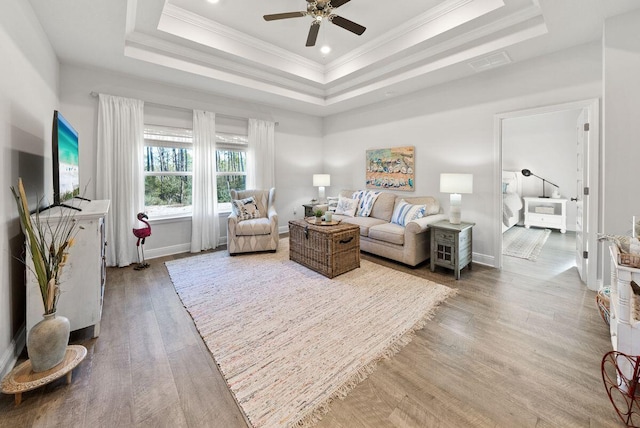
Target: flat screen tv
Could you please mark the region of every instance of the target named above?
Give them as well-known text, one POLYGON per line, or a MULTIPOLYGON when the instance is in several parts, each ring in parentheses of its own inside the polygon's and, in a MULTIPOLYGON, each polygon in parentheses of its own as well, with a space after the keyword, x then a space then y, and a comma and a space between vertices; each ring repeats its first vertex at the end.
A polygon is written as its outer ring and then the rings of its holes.
POLYGON ((79 195, 80 188, 79 177, 79 168, 78 133, 66 119, 57 111, 55 111, 53 120, 52 143, 53 190, 53 205, 56 206, 79 195))

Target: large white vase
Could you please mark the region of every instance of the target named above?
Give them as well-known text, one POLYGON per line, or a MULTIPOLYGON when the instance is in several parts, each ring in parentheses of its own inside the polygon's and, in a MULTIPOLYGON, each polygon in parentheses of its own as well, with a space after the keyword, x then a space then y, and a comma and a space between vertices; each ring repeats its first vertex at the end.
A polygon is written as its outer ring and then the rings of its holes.
POLYGON ((58 316, 55 313, 43 315, 44 319, 39 322, 30 330, 27 341, 27 349, 33 372, 42 372, 51 369, 63 361, 68 343, 70 331, 70 324, 67 318, 63 316, 58 316))

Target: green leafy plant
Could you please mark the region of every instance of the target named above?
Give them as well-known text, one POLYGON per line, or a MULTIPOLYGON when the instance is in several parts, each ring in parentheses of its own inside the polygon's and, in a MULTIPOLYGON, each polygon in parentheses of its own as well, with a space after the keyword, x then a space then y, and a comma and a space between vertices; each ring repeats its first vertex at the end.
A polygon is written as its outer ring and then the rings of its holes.
POLYGON ((322 217, 323 213, 323 211, 319 209, 315 210, 314 213, 315 217, 322 217))
POLYGON ((37 279, 43 302, 45 314, 51 314, 56 312, 57 304, 60 293, 60 278, 63 268, 67 261, 69 248, 73 245, 75 236, 79 228, 73 210, 69 210, 63 214, 59 221, 52 224, 47 221, 42 221, 40 210, 36 210, 33 220, 28 208, 27 199, 22 180, 18 179, 18 190, 11 186, 11 190, 15 199, 23 232, 26 237, 27 254, 31 257, 33 267, 29 266, 24 259, 23 261, 33 272, 37 279))

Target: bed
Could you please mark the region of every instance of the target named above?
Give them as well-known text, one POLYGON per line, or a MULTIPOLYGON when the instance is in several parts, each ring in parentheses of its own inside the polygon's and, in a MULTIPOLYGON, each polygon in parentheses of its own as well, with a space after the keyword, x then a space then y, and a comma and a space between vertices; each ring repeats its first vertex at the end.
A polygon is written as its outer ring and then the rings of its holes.
POLYGON ((515 171, 503 171, 502 174, 503 218, 502 231, 503 233, 518 223, 521 218, 521 213, 523 206, 521 194, 522 194, 522 186, 520 173, 515 171))

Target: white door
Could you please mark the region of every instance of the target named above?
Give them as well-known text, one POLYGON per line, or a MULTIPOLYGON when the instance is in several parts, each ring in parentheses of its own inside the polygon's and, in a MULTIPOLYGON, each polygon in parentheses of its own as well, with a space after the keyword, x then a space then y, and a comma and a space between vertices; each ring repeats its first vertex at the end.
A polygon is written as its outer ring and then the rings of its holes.
POLYGON ((576 203, 576 264, 581 280, 586 283, 588 270, 588 257, 584 256, 588 254, 588 240, 586 234, 589 234, 588 225, 588 197, 584 196, 585 178, 589 168, 588 157, 588 140, 589 136, 588 125, 588 114, 587 109, 583 109, 578 117, 576 127, 577 132, 576 169, 576 198, 572 198, 576 203))

